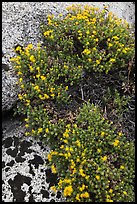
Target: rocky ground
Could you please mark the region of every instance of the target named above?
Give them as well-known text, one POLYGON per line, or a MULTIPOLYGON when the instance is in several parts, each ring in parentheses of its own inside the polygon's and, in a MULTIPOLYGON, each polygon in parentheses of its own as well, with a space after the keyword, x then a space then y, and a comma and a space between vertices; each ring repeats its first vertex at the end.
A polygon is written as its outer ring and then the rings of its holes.
MULTIPOLYGON (((2 109, 3 113, 2 124, 2 202, 63 202, 64 200, 61 195, 61 191, 54 194, 50 189, 50 186, 54 185, 57 181, 57 176, 51 173, 50 169, 47 165, 47 155, 50 150, 49 145, 45 146, 40 142, 31 137, 25 137, 24 134, 25 129, 22 121, 20 117, 13 117, 13 111, 11 111, 17 102, 18 87, 16 86, 17 79, 9 61, 10 57, 14 56, 13 47, 18 43, 23 45, 30 43, 36 44, 40 39, 39 28, 40 22, 45 20, 45 16, 49 13, 57 14, 60 13, 66 13, 65 7, 72 4, 74 2, 2 2, 2 49, 4 53, 2 60, 2 109)), ((78 2, 82 4, 91 4, 101 8, 105 5, 108 5, 109 9, 121 18, 125 19, 130 23, 135 23, 135 7, 133 2, 78 2)), ((98 89, 95 89, 94 85, 89 87, 96 90, 89 90, 88 87, 91 80, 87 80, 87 84, 82 88, 86 97, 89 91, 92 96, 97 97, 97 103, 100 99, 98 93, 98 89)), ((133 124, 129 124, 128 126, 132 127, 132 132, 134 131, 134 121, 131 121, 133 124)), ((131 118, 134 118, 134 108, 130 106, 132 113, 131 118)))

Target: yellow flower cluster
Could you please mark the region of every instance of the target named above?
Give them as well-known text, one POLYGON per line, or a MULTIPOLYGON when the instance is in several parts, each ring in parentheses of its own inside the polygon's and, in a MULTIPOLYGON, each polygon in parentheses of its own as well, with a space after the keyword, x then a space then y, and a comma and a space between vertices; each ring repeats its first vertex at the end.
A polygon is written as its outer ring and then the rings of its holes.
POLYGON ((73 189, 71 185, 68 186, 67 185, 64 189, 64 193, 63 191, 65 197, 70 196, 71 196, 71 195, 73 191, 73 189))

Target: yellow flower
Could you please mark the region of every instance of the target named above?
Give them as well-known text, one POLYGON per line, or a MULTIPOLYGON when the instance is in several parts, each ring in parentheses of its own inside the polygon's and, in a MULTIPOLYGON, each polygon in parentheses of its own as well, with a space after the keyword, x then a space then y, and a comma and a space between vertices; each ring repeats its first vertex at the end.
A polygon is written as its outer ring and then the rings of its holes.
POLYGON ((100 180, 100 176, 98 175, 96 175, 96 179, 99 180, 100 180))
POLYGON ((27 44, 29 45, 25 48, 28 49, 32 49, 33 47, 33 45, 31 44, 27 44))
POLYGON ((77 139, 76 143, 79 148, 81 145, 80 141, 78 140, 77 139))
POLYGON ((33 128, 32 131, 33 134, 36 132, 33 128))
POLYGON ((28 124, 24 124, 26 125, 24 126, 28 128, 30 126, 28 124))
POLYGON ((38 128, 38 133, 40 133, 44 130, 42 128, 38 128))
POLYGON ((88 61, 91 62, 93 60, 90 58, 88 58, 88 61))
POLYGON ((97 149, 98 153, 102 152, 101 151, 101 149, 97 149))
POLYGON ((36 62, 34 55, 31 55, 30 57, 30 61, 34 63, 36 62))
POLYGON ((112 193, 113 191, 113 189, 110 189, 109 192, 112 193))
POLYGON ((122 132, 119 132, 118 135, 121 136, 122 136, 122 132))
POLYGON ((41 78, 43 81, 47 78, 45 76, 41 76, 41 78))
POLYGON ((82 187, 79 187, 79 190, 82 191, 84 190, 86 186, 83 184, 82 183, 82 187))
POLYGON ((44 94, 45 99, 49 99, 49 96, 46 94, 44 94))
POLYGON ((84 49, 83 54, 89 55, 91 52, 89 49, 84 49))
POLYGON ((54 165, 54 163, 51 167, 52 173, 57 173, 56 168, 54 165))
POLYGON ((51 97, 54 98, 55 96, 54 92, 52 95, 51 93, 51 97))
POLYGON ((101 158, 104 162, 105 161, 107 160, 107 156, 105 156, 101 158))
POLYGON ((96 60, 96 63, 97 65, 101 63, 100 62, 99 60, 96 60))
POLYGON ((125 191, 122 192, 124 193, 122 194, 127 195, 127 192, 125 191))
POLYGON ((101 132, 101 136, 104 136, 105 134, 105 132, 101 132))
POLYGON ((66 86, 65 88, 66 92, 68 90, 68 86, 66 86))
POLYGON ((68 140, 63 140, 64 143, 68 144, 68 140))
POLYGON ((51 161, 52 157, 52 156, 49 152, 48 156, 48 160, 51 161))
POLYGON ((97 32, 95 31, 93 31, 93 33, 95 36, 97 32))
POLYGON ((119 37, 115 36, 113 36, 112 39, 117 40, 119 40, 119 37))
POLYGON ((82 198, 89 198, 89 193, 87 192, 83 193, 79 196, 82 198))
POLYGON ((122 164, 120 167, 120 169, 124 169, 125 168, 122 164))
POLYGON ((81 168, 80 170, 79 168, 79 172, 82 177, 85 177, 87 175, 83 172, 85 171, 81 168))
POLYGON ((87 36, 90 32, 89 29, 88 31, 86 31, 87 36))
POLYGON ((64 131, 63 136, 67 138, 69 137, 69 134, 66 132, 65 133, 64 131))
POLYGON ((76 200, 80 201, 80 195, 78 193, 76 196, 76 200))
POLYGON ((112 47, 114 45, 112 43, 108 43, 108 47, 112 47))
POLYGON ((21 94, 18 94, 18 97, 21 101, 23 98, 21 94))
POLYGON ((19 71, 17 74, 20 75, 22 75, 22 72, 19 71))
POLYGON ((62 145, 61 144, 60 149, 63 149, 64 147, 64 145, 62 145))
POLYGON ((114 146, 118 146, 119 142, 120 141, 116 139, 113 144, 114 146))
POLYGON ((49 133, 49 129, 47 127, 45 131, 47 132, 45 133, 49 133))
POLYGON ((71 185, 67 186, 66 186, 64 190, 64 192, 63 192, 65 197, 70 196, 71 196, 71 195, 73 191, 73 189, 71 185))
POLYGON ((37 73, 36 78, 40 78, 40 74, 38 74, 37 73))
POLYGON ((112 63, 116 61, 116 59, 112 58, 108 61, 111 62, 112 62, 112 63))
POLYGON ((29 119, 27 118, 25 118, 24 121, 28 122, 29 119))
POLYGON ((106 202, 112 202, 114 201, 110 199, 106 199, 106 202))
POLYGON ((26 100, 26 105, 29 106, 30 104, 30 100, 26 100))
POLYGON ((28 136, 30 133, 29 132, 25 132, 25 136, 28 136))
MULTIPOLYGON (((49 31, 45 31, 44 34, 45 37, 50 35, 53 31, 54 30, 47 30, 49 31)), ((50 19, 48 17, 49 23, 51 23, 50 19)))
POLYGON ((56 192, 57 191, 55 186, 51 186, 50 188, 55 194, 56 192))
POLYGON ((19 78, 19 81, 22 82, 24 80, 21 78, 19 78))

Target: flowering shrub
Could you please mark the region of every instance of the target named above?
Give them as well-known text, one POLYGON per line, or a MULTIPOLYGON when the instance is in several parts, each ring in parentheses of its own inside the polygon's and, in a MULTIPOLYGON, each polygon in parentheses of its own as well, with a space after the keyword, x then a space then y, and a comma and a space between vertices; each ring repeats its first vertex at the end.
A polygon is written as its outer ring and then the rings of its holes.
POLYGON ((112 124, 112 123, 102 117, 98 107, 90 104, 85 104, 80 110, 76 120, 75 124, 67 124, 64 132, 60 140, 63 142, 60 146, 49 153, 48 158, 49 162, 53 165, 52 168, 53 173, 58 173, 59 179, 58 186, 54 188, 64 191, 62 192, 67 199, 67 201, 76 202, 126 202, 124 201, 130 202, 134 200, 133 178, 134 172, 134 143, 128 141, 125 137, 122 132, 117 132, 115 127, 112 124))
MULTIPOLYGON (((81 108, 74 113, 70 110, 73 118, 67 118, 67 113, 61 112, 62 107, 67 105, 67 109, 63 108, 68 112, 71 99, 70 89, 80 84, 84 72, 100 72, 104 72, 108 76, 108 71, 120 69, 127 66, 134 56, 134 42, 133 37, 130 32, 130 26, 105 9, 101 11, 97 8, 86 6, 82 8, 77 5, 68 8, 69 13, 63 17, 61 13, 58 18, 49 15, 47 19, 47 25, 42 25, 42 33, 44 37, 44 44, 38 44, 35 48, 31 43, 26 47, 16 46, 15 50, 18 55, 11 59, 19 79, 18 84, 21 89, 18 95, 19 101, 17 107, 17 113, 25 115, 25 126, 27 130, 24 135, 38 137, 45 143, 51 145, 52 150, 48 155, 49 164, 53 173, 58 174, 59 180, 57 186, 52 186, 52 191, 61 190, 67 201, 76 202, 121 202, 125 201, 130 202, 134 201, 134 143, 127 140, 122 131, 116 129, 117 126, 103 117, 99 107, 86 102, 81 108)), ((116 112, 121 116, 123 112, 123 108, 126 104, 128 99, 124 97, 120 97, 119 93, 115 91, 114 102, 114 110, 116 106, 116 112)), ((80 106, 84 100, 82 99, 78 105, 80 106)))
POLYGON ((129 62, 135 54, 134 41, 130 28, 129 24, 125 21, 116 17, 112 12, 108 12, 107 9, 100 10, 97 8, 89 6, 84 6, 84 8, 78 5, 73 5, 68 8, 69 13, 63 18, 56 18, 52 15, 48 16, 46 25, 42 25, 42 31, 45 39, 44 40, 45 44, 48 45, 48 49, 50 54, 57 57, 62 63, 67 61, 71 62, 78 64, 84 69, 90 72, 94 70, 100 72, 105 71, 107 74, 109 70, 114 69, 118 67, 125 67, 129 62))

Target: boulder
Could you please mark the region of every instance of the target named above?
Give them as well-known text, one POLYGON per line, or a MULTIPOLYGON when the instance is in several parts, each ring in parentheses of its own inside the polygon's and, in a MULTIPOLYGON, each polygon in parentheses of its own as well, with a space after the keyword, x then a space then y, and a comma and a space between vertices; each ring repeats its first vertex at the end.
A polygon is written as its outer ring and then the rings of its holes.
MULTIPOLYGON (((16 81, 17 83, 17 76, 16 78, 15 73, 9 71, 5 71, 5 69, 2 69, 2 111, 3 113, 8 111, 14 107, 17 101, 17 96, 19 89, 17 86, 16 81)), ((9 65, 5 64, 4 64, 5 67, 9 65)))

